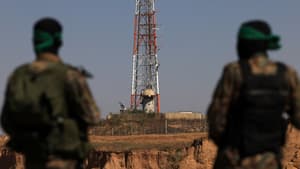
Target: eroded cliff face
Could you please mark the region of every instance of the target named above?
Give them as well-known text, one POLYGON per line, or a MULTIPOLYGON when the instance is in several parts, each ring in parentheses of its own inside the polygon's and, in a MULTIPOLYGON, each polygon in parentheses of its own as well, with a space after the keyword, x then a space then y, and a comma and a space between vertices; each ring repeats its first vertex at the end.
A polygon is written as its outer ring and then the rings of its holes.
POLYGON ((8 141, 8 137, 6 136, 0 136, 0 169, 12 169, 10 168, 17 169, 24 169, 23 162, 24 164, 23 159, 24 159, 23 156, 16 153, 9 151, 6 147, 2 146, 8 141))
MULTIPOLYGON (((197 140, 191 145, 180 148, 176 148, 167 150, 159 150, 155 149, 147 150, 140 150, 121 152, 117 152, 103 151, 99 150, 93 152, 89 158, 89 164, 88 168, 107 169, 212 169, 213 164, 216 153, 216 148, 214 144, 210 141, 206 139, 201 140, 197 140)), ((283 165, 283 169, 300 169, 300 131, 290 127, 288 130, 288 134, 286 144, 283 150, 283 154, 284 158, 282 160, 283 165)))
POLYGON ((283 169, 300 169, 300 131, 295 129, 295 128, 290 127, 288 130, 288 135, 286 144, 283 150, 284 157, 283 160, 283 165, 285 168, 283 169))
MULTIPOLYGON (((111 148, 104 149, 110 145, 104 145, 106 146, 92 151, 86 161, 86 168, 89 169, 212 169, 213 164, 216 153, 216 148, 213 143, 205 138, 199 139, 192 138, 190 144, 185 144, 181 146, 175 146, 167 148, 157 148, 153 147, 149 149, 124 150, 118 151, 112 151, 111 148)), ((300 133, 298 130, 291 128, 288 133, 289 133, 286 145, 283 150, 284 154, 283 163, 283 169, 300 169, 300 133)), ((0 147, 0 169, 10 169, 10 167, 15 167, 18 169, 24 169, 24 157, 18 154, 9 151, 4 147, 0 147)), ((111 138, 107 140, 113 143, 113 145, 117 144, 119 138, 111 138)), ((174 136, 169 141, 169 143, 176 142, 183 142, 174 136)), ((153 136, 139 136, 150 140, 153 136)), ((168 136, 154 136, 156 138, 166 137, 168 136)), ((157 140, 161 143, 165 138, 157 140)), ((186 134, 185 138, 189 138, 186 134)), ((118 150, 120 148, 116 146, 118 150)), ((146 142, 144 138, 143 141, 146 142)))
POLYGON ((136 150, 124 152, 120 152, 96 151, 96 150, 91 153, 88 159, 88 169, 94 168, 101 169, 207 169, 211 168, 213 159, 215 155, 215 147, 209 141, 205 139, 206 140, 195 140, 193 144, 187 147, 185 147, 167 150, 159 150, 155 149, 147 150, 136 150), (209 155, 206 154, 209 153, 209 155))
MULTIPOLYGON (((92 151, 86 161, 86 169, 209 169, 212 165, 212 163, 215 151, 215 147, 207 140, 195 140, 195 142, 190 146, 180 148, 164 150, 151 149, 147 150, 136 150, 121 152, 115 152, 96 150, 92 151), (208 147, 212 148, 211 150, 203 147, 208 147)), ((9 152, 7 149, 3 148, 0 157, 0 169, 10 169, 10 167, 15 167, 18 169, 24 169, 24 157, 19 154, 13 152, 9 152)))

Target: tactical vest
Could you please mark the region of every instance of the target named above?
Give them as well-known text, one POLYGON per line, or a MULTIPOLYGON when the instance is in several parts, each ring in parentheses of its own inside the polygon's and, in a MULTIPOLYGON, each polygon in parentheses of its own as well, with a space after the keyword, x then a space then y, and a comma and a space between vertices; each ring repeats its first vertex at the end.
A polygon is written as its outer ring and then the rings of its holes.
POLYGON ((243 80, 240 91, 240 95, 235 105, 233 105, 233 115, 230 119, 232 124, 229 135, 233 140, 229 140, 233 146, 238 146, 239 149, 242 156, 247 156, 267 151, 270 151, 278 154, 285 140, 285 132, 287 127, 287 123, 283 116, 283 115, 287 101, 289 90, 287 82, 285 78, 286 66, 281 63, 277 63, 277 73, 273 75, 253 74, 249 63, 245 61, 241 61, 240 64, 243 80))
POLYGON ((10 86, 8 86, 8 91, 5 105, 3 113, 7 121, 6 123, 13 127, 10 131, 11 140, 8 144, 15 150, 28 154, 32 154, 36 153, 47 158, 47 155, 52 154, 68 158, 84 158, 88 146, 87 143, 83 143, 80 138, 80 131, 78 121, 75 120, 69 110, 71 105, 68 104, 68 98, 66 80, 67 72, 71 67, 62 63, 51 63, 49 62, 46 69, 39 72, 32 71, 29 64, 19 67, 14 73, 12 77, 10 86))

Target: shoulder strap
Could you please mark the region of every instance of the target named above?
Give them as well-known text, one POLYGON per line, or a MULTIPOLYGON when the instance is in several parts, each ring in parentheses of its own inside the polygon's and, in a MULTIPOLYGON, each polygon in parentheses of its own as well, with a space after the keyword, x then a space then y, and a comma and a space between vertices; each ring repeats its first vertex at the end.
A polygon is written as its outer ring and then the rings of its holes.
POLYGON ((287 67, 284 63, 280 62, 276 62, 277 68, 277 75, 282 76, 283 74, 283 77, 287 69, 287 67))
POLYGON ((82 75, 87 78, 93 78, 93 74, 84 68, 83 66, 77 67, 67 64, 66 66, 68 66, 68 68, 78 72, 82 75))
POLYGON ((247 77, 252 74, 251 71, 250 65, 249 64, 247 60, 240 60, 239 63, 241 70, 242 79, 246 79, 244 78, 247 77))

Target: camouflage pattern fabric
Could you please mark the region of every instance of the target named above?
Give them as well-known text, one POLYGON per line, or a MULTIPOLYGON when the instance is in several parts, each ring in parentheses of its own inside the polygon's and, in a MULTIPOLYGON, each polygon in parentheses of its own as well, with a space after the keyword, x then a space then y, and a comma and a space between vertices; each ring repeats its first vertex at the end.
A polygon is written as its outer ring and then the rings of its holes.
POLYGON ((41 160, 38 160, 34 158, 33 159, 29 158, 28 157, 25 161, 25 169, 78 169, 77 165, 78 165, 76 160, 69 160, 57 158, 51 157, 49 157, 49 159, 45 161, 41 160))
POLYGON ((280 161, 275 154, 271 152, 267 152, 248 157, 241 159, 237 150, 235 149, 234 149, 227 148, 223 150, 219 150, 215 163, 214 168, 212 169, 279 169, 281 168, 280 163, 280 161))
MULTIPOLYGON (((238 150, 234 150, 228 151, 228 147, 222 143, 222 138, 227 127, 228 115, 230 106, 239 96, 239 92, 242 81, 241 69, 237 61, 228 64, 225 66, 221 77, 217 84, 212 100, 207 113, 209 128, 209 136, 218 146, 222 146, 224 150, 219 150, 215 165, 215 169, 225 168, 229 168, 233 169, 237 168, 242 169, 262 168, 266 166, 265 168, 275 169, 279 160, 275 158, 281 155, 269 153, 258 154, 255 156, 244 159, 239 159, 238 150)), ((289 98, 286 103, 286 111, 290 117, 290 121, 296 128, 300 128, 300 82, 296 71, 287 65, 286 79, 289 85, 290 91, 289 98)), ((266 57, 262 56, 249 59, 252 70, 254 74, 275 74, 277 69, 274 62, 266 57), (261 69, 261 65, 265 65, 269 65, 267 69, 261 69)))
POLYGON ((69 96, 67 97, 70 99, 70 103, 74 103, 72 105, 72 110, 76 111, 76 112, 82 121, 83 120, 86 124, 93 125, 94 125, 98 123, 100 118, 100 112, 94 100, 91 92, 86 81, 86 76, 77 69, 70 69, 67 73, 67 83, 69 91, 71 91, 69 96))
MULTIPOLYGON (((50 147, 49 143, 54 140, 56 142, 51 146, 59 151, 50 152, 49 156, 57 155, 58 157, 66 155, 68 160, 60 160, 58 159, 45 161, 48 157, 43 156, 41 160, 41 154, 45 154, 49 153, 49 150, 41 149, 34 147, 38 150, 32 150, 29 152, 23 152, 28 160, 27 165, 29 169, 36 168, 42 169, 40 167, 46 168, 61 169, 65 168, 67 169, 72 168, 73 164, 72 160, 83 161, 88 152, 92 148, 88 142, 88 127, 89 127, 98 123, 100 119, 100 111, 98 108, 87 83, 87 76, 86 72, 71 66, 63 64, 61 60, 57 56, 45 54, 46 55, 39 55, 37 60, 27 65, 29 65, 30 70, 37 73, 49 70, 51 65, 56 64, 62 64, 66 66, 67 70, 65 76, 63 89, 59 89, 59 91, 63 91, 64 98, 58 98, 55 103, 52 105, 55 111, 57 106, 59 110, 68 110, 65 112, 58 112, 63 114, 67 114, 66 118, 64 118, 62 124, 60 124, 60 128, 54 129, 55 133, 51 131, 50 133, 44 133, 42 134, 48 134, 45 140, 40 143, 46 145, 43 147, 50 147), (70 136, 75 133, 79 133, 80 138, 70 139, 70 136), (68 140, 68 144, 65 145, 60 142, 68 140), (66 129, 72 127, 69 133, 66 133, 66 129), (61 147, 61 149, 57 149, 57 145, 61 147), (73 147, 77 147, 73 151, 73 147), (39 152, 37 154, 32 152, 39 152), (66 152, 62 151, 66 150, 66 152)), ((8 114, 2 112, 2 125, 4 130, 8 133, 14 133, 14 125, 7 121, 3 114, 8 114)), ((7 89, 13 83, 12 78, 9 78, 7 89)), ((56 89, 52 87, 48 92, 56 89)), ((27 147, 26 145, 22 145, 20 146, 27 147)), ((11 77, 14 77, 13 73, 11 77)), ((7 95, 5 99, 7 99, 7 95)))

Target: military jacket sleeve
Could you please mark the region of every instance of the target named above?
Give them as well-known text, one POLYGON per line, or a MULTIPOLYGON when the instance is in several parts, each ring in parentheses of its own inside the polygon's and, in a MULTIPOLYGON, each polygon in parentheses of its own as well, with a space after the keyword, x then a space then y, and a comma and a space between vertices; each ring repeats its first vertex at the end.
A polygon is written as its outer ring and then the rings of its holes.
POLYGON ((224 67, 222 75, 218 82, 214 92, 212 100, 210 105, 208 109, 207 115, 209 127, 209 136, 216 144, 220 144, 221 138, 224 133, 227 122, 227 116, 229 112, 230 105, 232 101, 238 94, 237 90, 239 87, 241 79, 241 75, 238 62, 234 62, 229 64, 224 67))
POLYGON ((289 68, 287 72, 287 77, 290 87, 290 97, 289 101, 288 110, 287 111, 290 116, 291 122, 296 128, 300 129, 300 83, 299 78, 296 71, 294 69, 290 68, 289 68))
POLYGON ((4 98, 3 102, 4 101, 1 114, 1 125, 3 129, 7 134, 11 135, 16 131, 20 129, 15 125, 14 120, 16 117, 13 116, 11 111, 11 107, 13 106, 10 102, 9 104, 9 100, 10 96, 16 91, 13 91, 16 81, 18 72, 22 71, 24 67, 25 67, 29 64, 23 64, 18 67, 9 75, 6 86, 4 98))
POLYGON ((12 79, 11 76, 8 80, 8 82, 6 88, 4 102, 1 114, 1 125, 3 129, 7 134, 11 134, 14 129, 13 130, 14 126, 10 123, 9 122, 10 120, 9 119, 11 118, 10 113, 7 108, 8 108, 8 104, 7 99, 9 96, 9 87, 11 84, 12 79))
POLYGON ((90 125, 93 125, 98 123, 100 119, 100 112, 93 97, 89 87, 86 80, 86 75, 85 75, 81 72, 78 70, 74 69, 70 69, 67 73, 67 82, 66 89, 68 92, 67 96, 70 101, 72 109, 72 113, 73 113, 82 120, 86 123, 90 125))

